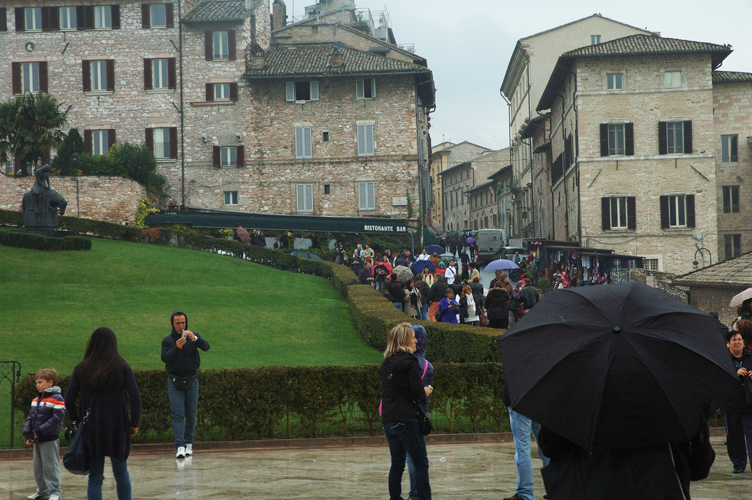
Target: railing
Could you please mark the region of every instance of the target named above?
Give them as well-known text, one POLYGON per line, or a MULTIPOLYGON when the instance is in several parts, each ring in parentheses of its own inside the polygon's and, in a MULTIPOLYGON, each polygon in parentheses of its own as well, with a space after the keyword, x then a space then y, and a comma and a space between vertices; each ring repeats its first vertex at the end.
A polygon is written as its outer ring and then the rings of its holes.
POLYGON ((21 381, 21 364, 16 361, 0 361, 0 387, 5 380, 9 381, 11 386, 10 401, 10 448, 14 448, 14 428, 15 406, 15 397, 16 385, 21 381))

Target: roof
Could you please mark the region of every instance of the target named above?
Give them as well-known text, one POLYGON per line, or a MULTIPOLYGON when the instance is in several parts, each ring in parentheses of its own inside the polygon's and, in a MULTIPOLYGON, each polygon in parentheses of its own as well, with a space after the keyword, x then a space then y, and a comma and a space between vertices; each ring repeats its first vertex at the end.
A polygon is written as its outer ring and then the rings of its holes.
POLYGON ((527 124, 524 128, 521 134, 521 138, 524 139, 530 138, 534 136, 536 131, 541 127, 545 128, 545 120, 550 118, 550 113, 545 115, 539 115, 532 118, 527 124))
POLYGON ((477 185, 466 191, 469 193, 477 191, 484 189, 487 189, 492 187, 496 185, 496 181, 490 181, 479 185, 477 185))
POLYGON ((204 0, 197 5, 185 14, 183 21, 187 23, 220 22, 242 22, 251 12, 245 8, 245 0, 204 0))
POLYGON ((739 72, 723 71, 714 71, 712 76, 713 80, 713 83, 731 83, 748 82, 752 82, 752 73, 739 72))
POLYGON ((471 145, 483 149, 487 151, 490 151, 490 149, 471 142, 466 140, 459 143, 454 144, 441 150, 435 152, 435 153, 444 152, 450 151, 451 149, 464 145, 471 145))
POLYGON ((727 287, 739 287, 744 288, 752 286, 752 251, 735 258, 721 262, 681 276, 674 280, 674 284, 682 286, 704 286, 727 287))
POLYGON ((558 90, 563 83, 575 60, 585 58, 608 57, 623 57, 653 55, 691 54, 710 54, 714 69, 732 52, 731 46, 648 35, 639 34, 620 38, 599 44, 586 46, 566 52, 560 56, 536 109, 541 110, 550 109, 557 95, 558 90))
POLYGON ((489 176, 488 178, 491 179, 495 180, 508 173, 512 171, 512 164, 505 166, 498 171, 489 176))
POLYGON ((443 175, 451 172, 462 167, 467 167, 472 168, 472 160, 468 161, 466 161, 445 169, 437 174, 439 176, 443 176, 443 175))
POLYGON ((606 17, 605 17, 598 13, 594 14, 559 26, 539 32, 520 39, 521 40, 525 40, 545 34, 552 31, 558 30, 594 17, 601 18, 605 20, 631 28, 642 31, 646 33, 653 33, 648 30, 641 28, 625 23, 606 17))

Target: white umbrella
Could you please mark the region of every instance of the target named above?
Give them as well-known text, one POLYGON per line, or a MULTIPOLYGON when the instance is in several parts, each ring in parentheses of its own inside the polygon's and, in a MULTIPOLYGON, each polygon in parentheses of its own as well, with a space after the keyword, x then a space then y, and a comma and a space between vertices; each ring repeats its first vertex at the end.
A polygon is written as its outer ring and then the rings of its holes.
POLYGON ((752 298, 752 287, 751 287, 734 296, 731 300, 729 307, 734 308, 740 306, 745 301, 752 298))
POLYGON ((400 280, 403 282, 406 282, 410 279, 414 277, 413 273, 408 267, 404 266, 397 266, 393 269, 393 273, 398 275, 400 280))

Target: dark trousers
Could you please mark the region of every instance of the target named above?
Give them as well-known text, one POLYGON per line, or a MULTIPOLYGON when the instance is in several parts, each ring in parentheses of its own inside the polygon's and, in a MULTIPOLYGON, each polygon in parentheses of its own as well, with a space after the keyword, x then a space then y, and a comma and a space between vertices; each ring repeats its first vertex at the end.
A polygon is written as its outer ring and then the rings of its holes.
POLYGON ((508 319, 502 318, 500 319, 489 319, 489 324, 487 325, 491 328, 501 329, 505 329, 508 328, 508 319))
POLYGON ((745 469, 748 462, 748 455, 752 461, 752 413, 743 413, 739 411, 731 411, 724 414, 725 420, 727 448, 729 457, 735 468, 739 467, 745 469))
POLYGON ((389 445, 391 457, 391 464, 388 481, 390 500, 400 500, 402 491, 402 477, 404 472, 406 456, 408 452, 415 466, 416 479, 418 496, 422 500, 431 500, 431 491, 428 471, 429 467, 424 437, 421 433, 417 421, 392 421, 382 423, 389 445))

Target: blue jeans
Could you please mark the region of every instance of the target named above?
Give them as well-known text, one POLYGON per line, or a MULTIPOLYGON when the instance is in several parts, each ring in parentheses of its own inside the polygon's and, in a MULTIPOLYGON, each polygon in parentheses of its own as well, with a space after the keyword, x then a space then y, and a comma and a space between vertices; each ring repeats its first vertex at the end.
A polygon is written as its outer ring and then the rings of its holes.
POLYGON ((422 304, 421 309, 421 319, 424 320, 428 320, 428 315, 427 317, 428 309, 428 305, 426 304, 422 304))
POLYGON ((172 425, 176 448, 182 447, 193 443, 199 390, 199 386, 198 377, 194 378, 193 383, 190 389, 186 391, 181 391, 176 389, 168 377, 167 385, 172 415, 172 425))
MULTIPOLYGON (((414 463, 409 453, 406 453, 406 460, 410 481, 410 488, 409 497, 418 497, 417 478, 415 467, 414 463)), ((430 412, 426 412, 427 417, 430 412)))
MULTIPOLYGON (((533 500, 533 473, 530 446, 530 437, 532 432, 537 443, 540 428, 539 424, 509 408, 510 424, 515 447, 515 461, 517 466, 518 476, 518 484, 516 492, 519 496, 526 500, 533 500)), ((538 452, 544 467, 548 465, 549 459, 543 455, 539 448, 538 452)))
MULTIPOLYGON (((113 472, 116 482, 116 490, 118 500, 131 500, 132 496, 131 491, 131 484, 127 467, 127 461, 122 461, 116 458, 110 458, 113 472)), ((104 457, 91 461, 88 483, 87 496, 88 500, 102 500, 102 486, 104 478, 104 457)))
POLYGON ((413 421, 392 421, 382 423, 389 446, 391 457, 391 464, 388 481, 390 500, 400 500, 402 491, 401 483, 406 461, 406 454, 409 453, 416 469, 416 476, 417 490, 421 500, 431 500, 431 490, 429 482, 428 466, 429 466, 424 438, 419 429, 417 420, 413 421))
POLYGON ((393 302, 393 303, 397 309, 403 312, 404 312, 404 307, 402 302, 393 302))

